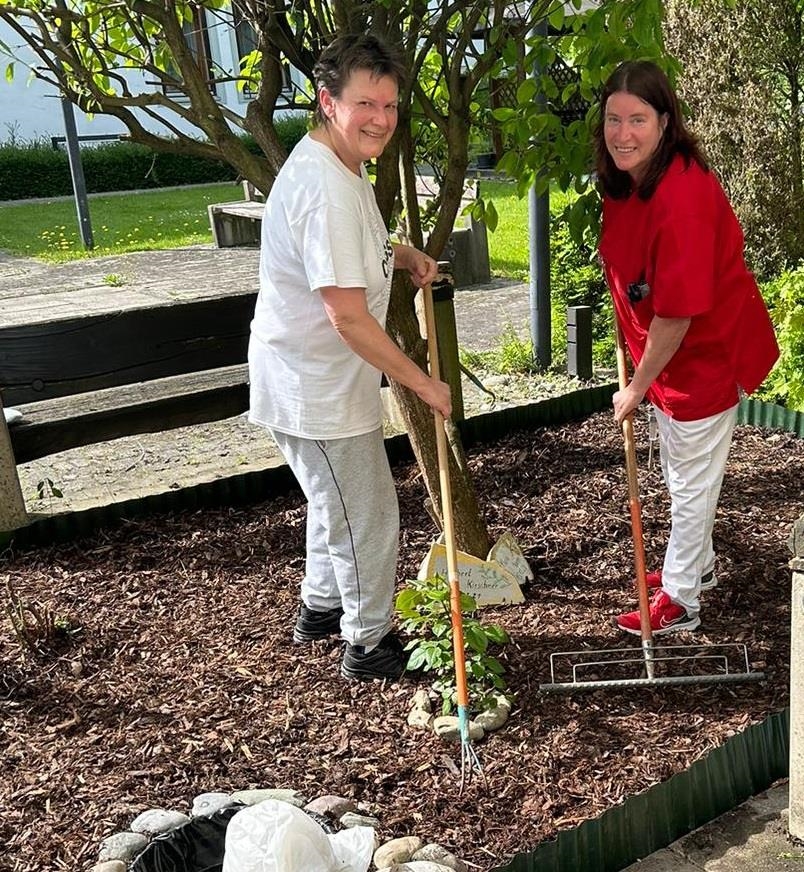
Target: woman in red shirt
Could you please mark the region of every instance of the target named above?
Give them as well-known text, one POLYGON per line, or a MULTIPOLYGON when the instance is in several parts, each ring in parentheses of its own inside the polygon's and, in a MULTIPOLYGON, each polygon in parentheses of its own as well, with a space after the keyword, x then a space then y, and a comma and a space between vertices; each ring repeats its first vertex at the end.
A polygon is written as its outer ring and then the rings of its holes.
MULTIPOLYGON (((629 384, 612 398, 618 424, 646 398, 653 404, 658 425, 662 470, 671 498, 671 529, 662 571, 649 573, 652 631, 656 635, 699 626, 699 592, 716 585, 711 533, 741 393, 751 393, 763 381, 779 354, 772 326, 754 278, 744 263, 742 230, 721 187, 684 122, 678 100, 664 72, 651 61, 632 61, 621 64, 607 81, 601 96, 601 119, 595 135, 597 173, 603 190, 603 220, 600 251, 617 318, 635 369, 629 384)), ((627 632, 640 634, 639 612, 620 615, 616 623, 627 632)))

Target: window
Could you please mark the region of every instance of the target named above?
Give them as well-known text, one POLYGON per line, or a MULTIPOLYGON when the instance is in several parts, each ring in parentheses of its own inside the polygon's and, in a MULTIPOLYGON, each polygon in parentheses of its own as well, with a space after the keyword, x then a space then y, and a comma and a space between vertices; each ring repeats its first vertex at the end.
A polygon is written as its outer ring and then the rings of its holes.
MULTIPOLYGON (((233 6, 234 27, 238 68, 242 68, 243 59, 258 49, 258 38, 253 26, 244 14, 239 4, 235 2, 233 6)), ((281 63, 282 77, 282 92, 288 94, 292 92, 293 87, 290 74, 290 68, 288 62, 283 59, 281 63)), ((255 96, 255 90, 247 82, 242 89, 243 97, 250 98, 255 96)))
MULTIPOLYGON (((183 23, 183 30, 186 41, 197 64, 207 75, 208 86, 211 93, 216 94, 215 76, 212 60, 206 11, 203 7, 193 6, 193 20, 183 23)), ((174 96, 181 95, 183 92, 181 88, 166 84, 164 88, 165 93, 174 96)), ((181 76, 179 71, 171 67, 167 71, 180 80, 181 76)))

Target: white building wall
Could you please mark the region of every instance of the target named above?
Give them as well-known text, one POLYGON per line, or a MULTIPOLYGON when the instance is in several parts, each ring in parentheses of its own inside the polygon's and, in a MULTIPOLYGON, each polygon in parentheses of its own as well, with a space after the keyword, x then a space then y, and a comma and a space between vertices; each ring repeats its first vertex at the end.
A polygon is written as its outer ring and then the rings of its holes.
MULTIPOLYGON (((8 144, 13 141, 21 144, 32 140, 64 135, 64 124, 61 103, 57 90, 48 84, 31 77, 23 63, 17 62, 12 82, 5 81, 5 68, 11 59, 0 53, 0 143, 8 144)), ((238 69, 236 44, 233 29, 224 22, 212 22, 208 30, 212 57, 225 69, 238 69)), ((79 136, 121 134, 126 132, 125 126, 114 117, 103 115, 88 116, 74 107, 74 115, 79 136)), ((238 114, 244 114, 248 100, 238 91, 234 82, 225 82, 217 86, 217 99, 238 114)), ((8 46, 23 60, 34 63, 34 56, 5 22, 0 21, 0 42, 8 46)), ((130 72, 128 78, 134 91, 146 91, 153 88, 142 73, 130 72)), ((165 118, 182 132, 192 134, 196 129, 168 110, 162 110, 165 118)), ((162 125, 138 111, 142 125, 155 133, 168 133, 162 125)))

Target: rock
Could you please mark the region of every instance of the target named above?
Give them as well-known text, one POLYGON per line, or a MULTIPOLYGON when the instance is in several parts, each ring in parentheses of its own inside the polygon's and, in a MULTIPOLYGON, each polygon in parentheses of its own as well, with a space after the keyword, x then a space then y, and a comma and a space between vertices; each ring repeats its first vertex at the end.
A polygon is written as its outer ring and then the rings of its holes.
POLYGON ((432 703, 429 695, 427 691, 423 689, 417 690, 412 699, 412 705, 413 709, 417 709, 428 713, 432 713, 432 703))
POLYGON ((347 812, 355 812, 357 808, 356 804, 352 800, 342 797, 334 795, 326 795, 317 798, 306 805, 305 810, 310 811, 337 819, 341 819, 347 812))
POLYGON ((191 818, 180 812, 161 809, 151 809, 142 813, 131 823, 130 828, 132 832, 148 835, 154 835, 172 830, 188 822, 191 818))
POLYGON ((92 867, 91 872, 126 872, 127 867, 125 862, 118 860, 112 860, 110 861, 106 861, 99 863, 92 867))
POLYGON ((191 817, 204 817, 209 816, 222 809, 231 806, 234 802, 232 798, 229 794, 220 792, 210 792, 197 795, 193 801, 192 808, 190 813, 191 817))
MULTIPOLYGON (((436 735, 445 740, 450 741, 460 741, 459 719, 455 716, 441 716, 434 719, 433 728, 436 735)), ((478 741, 483 739, 485 734, 482 726, 470 720, 468 725, 469 737, 472 741, 478 741)))
POLYGON ((413 861, 399 864, 389 867, 388 872, 452 872, 451 867, 428 861, 413 861))
POLYGON ((429 712, 419 708, 413 708, 407 716, 407 722, 408 726, 415 728, 431 729, 433 724, 433 715, 429 712))
POLYGON ((110 861, 115 860, 127 862, 133 859, 147 847, 148 839, 143 835, 130 832, 122 832, 111 835, 101 842, 98 858, 102 861, 110 861))
POLYGON ((802 515, 792 525, 788 541, 788 547, 793 557, 804 557, 804 515, 802 515))
POLYGON ((415 836, 405 836, 388 841, 375 851, 373 861, 378 870, 384 869, 408 862, 414 853, 422 847, 422 840, 415 836))
POLYGON ((342 827, 346 828, 350 828, 358 826, 366 826, 374 828, 376 830, 380 828, 380 823, 378 819, 374 817, 354 812, 347 812, 340 817, 339 822, 342 827))
POLYGON ((251 806, 269 799, 288 803, 298 808, 302 808, 307 804, 308 799, 296 790, 290 789, 249 789, 235 792, 231 794, 231 800, 240 803, 251 806))
POLYGON ((464 862, 441 845, 434 843, 430 843, 414 853, 412 857, 412 861, 427 861, 445 866, 457 872, 468 872, 468 868, 464 862))
POLYGON ((511 706, 507 699, 503 697, 498 697, 494 706, 480 713, 473 719, 475 723, 482 727, 485 732, 490 732, 501 728, 506 722, 509 716, 511 706))

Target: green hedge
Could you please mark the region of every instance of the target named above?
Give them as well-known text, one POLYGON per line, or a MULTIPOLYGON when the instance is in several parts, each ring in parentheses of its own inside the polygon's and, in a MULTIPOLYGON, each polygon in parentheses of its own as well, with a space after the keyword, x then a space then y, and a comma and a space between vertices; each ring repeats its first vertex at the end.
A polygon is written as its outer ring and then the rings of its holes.
MULTIPOLYGON (((82 164, 88 193, 154 188, 228 181, 236 178, 236 170, 224 162, 185 155, 153 151, 145 146, 128 142, 118 142, 81 148, 82 164)), ((0 197, 10 200, 40 197, 68 196, 73 193, 67 153, 63 148, 53 149, 49 143, 37 142, 22 146, 0 144, 0 197)), ((277 136, 289 152, 307 130, 306 117, 280 118, 276 123, 277 136)), ((260 153, 252 137, 243 137, 244 143, 253 153, 260 153)))

